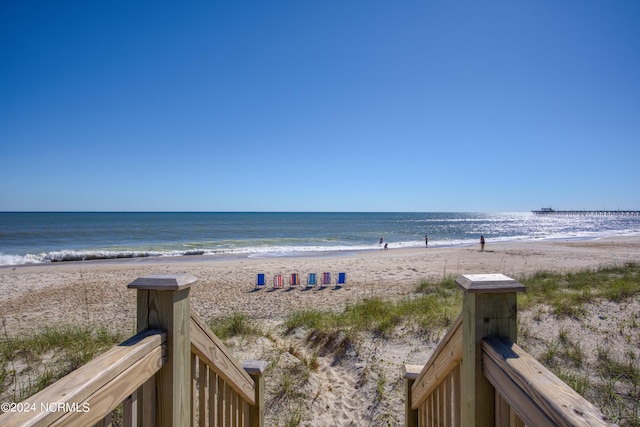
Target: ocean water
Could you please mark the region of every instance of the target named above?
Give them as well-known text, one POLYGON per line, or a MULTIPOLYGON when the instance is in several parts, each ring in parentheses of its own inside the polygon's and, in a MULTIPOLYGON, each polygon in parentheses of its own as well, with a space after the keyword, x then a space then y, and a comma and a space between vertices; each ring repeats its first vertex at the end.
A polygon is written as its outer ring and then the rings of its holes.
POLYGON ((640 218, 617 216, 537 216, 531 213, 211 213, 73 213, 53 212, 20 213, 0 212, 0 265, 11 265, 94 259, 127 258, 157 256, 210 255, 227 256, 302 256, 324 252, 378 250, 381 237, 391 248, 406 247, 424 247, 424 236, 429 235, 429 247, 477 245, 481 234, 489 243, 503 241, 525 241, 551 239, 594 239, 611 236, 640 235, 640 218))

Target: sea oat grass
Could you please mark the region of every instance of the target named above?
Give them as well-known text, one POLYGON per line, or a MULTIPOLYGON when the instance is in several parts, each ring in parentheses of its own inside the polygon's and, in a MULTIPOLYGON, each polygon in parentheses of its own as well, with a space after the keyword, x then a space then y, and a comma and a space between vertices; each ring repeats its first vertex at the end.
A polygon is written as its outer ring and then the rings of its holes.
POLYGON ((286 335, 298 328, 321 331, 329 334, 348 330, 355 333, 369 332, 384 338, 389 337, 399 325, 406 323, 412 323, 416 325, 423 331, 429 331, 449 326, 453 321, 461 309, 461 295, 448 291, 437 290, 437 284, 433 286, 427 286, 423 283, 418 287, 429 292, 398 301, 387 301, 380 297, 368 298, 349 305, 340 313, 328 311, 324 312, 313 309, 298 310, 289 314, 284 323, 286 335))
POLYGON ((209 326, 216 336, 223 340, 235 336, 246 336, 261 335, 262 332, 255 322, 249 318, 246 314, 235 312, 227 316, 212 319, 209 323, 209 326))
POLYGON ((39 391, 74 370, 78 368, 124 339, 124 335, 119 332, 112 332, 102 326, 95 331, 84 325, 64 325, 52 326, 46 325, 36 333, 11 337, 5 332, 4 338, 0 342, 0 397, 10 400, 19 401, 39 391))
POLYGON ((540 272, 520 279, 527 289, 526 293, 519 294, 518 305, 523 309, 527 309, 537 305, 545 304, 550 306, 553 313, 560 318, 565 317, 580 318, 584 316, 584 305, 602 298, 615 302, 619 302, 640 294, 640 264, 628 263, 623 266, 607 267, 563 274, 540 272))

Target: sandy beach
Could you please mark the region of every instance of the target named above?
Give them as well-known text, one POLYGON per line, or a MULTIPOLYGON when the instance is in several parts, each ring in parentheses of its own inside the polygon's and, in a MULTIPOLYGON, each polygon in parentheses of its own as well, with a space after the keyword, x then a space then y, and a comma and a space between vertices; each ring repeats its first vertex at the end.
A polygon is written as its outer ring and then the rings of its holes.
POLYGON ((561 272, 619 264, 629 261, 640 262, 640 237, 624 237, 589 241, 557 241, 487 244, 485 252, 480 252, 479 246, 447 248, 423 248, 382 250, 331 255, 295 257, 232 258, 195 256, 56 263, 0 268, 0 313, 7 322, 7 328, 12 333, 35 328, 43 322, 51 323, 85 321, 101 323, 107 321, 115 327, 125 327, 133 330, 135 293, 126 286, 138 277, 159 273, 192 274, 198 279, 191 296, 193 305, 205 319, 238 311, 257 319, 278 321, 293 307, 299 308, 308 307, 340 309, 351 301, 372 296, 399 298, 410 294, 421 279, 437 279, 447 275, 482 273, 501 273, 514 278, 540 270, 561 272), (304 285, 308 273, 320 273, 331 272, 334 281, 338 272, 347 272, 347 286, 337 290, 331 289, 306 291, 270 290, 274 274, 283 274, 288 289, 288 274, 298 272, 304 285), (266 273, 268 288, 258 292, 253 292, 257 273, 266 273))
MULTIPOLYGON (((85 322, 130 331, 135 328, 135 292, 126 286, 136 278, 159 273, 190 274, 199 279, 191 293, 193 307, 205 320, 235 312, 241 312, 269 327, 277 328, 290 310, 308 307, 339 310, 351 302, 374 296, 397 299, 411 295, 420 280, 475 273, 500 273, 516 278, 538 271, 566 272, 640 261, 640 236, 611 238, 589 241, 554 241, 492 244, 489 240, 483 253, 478 246, 443 248, 422 248, 383 250, 315 256, 258 258, 187 256, 176 258, 151 258, 42 264, 0 268, 0 315, 10 336, 32 331, 46 324, 85 322), (331 272, 334 279, 338 272, 347 272, 347 285, 338 289, 288 290, 288 275, 297 272, 304 284, 309 273, 320 273, 331 272), (269 290, 274 274, 284 274, 285 290, 269 290), (256 273, 266 273, 267 288, 254 292, 256 273)), ((404 363, 424 364, 437 342, 417 342, 400 339, 368 343, 358 351, 358 356, 345 365, 334 366, 321 358, 317 374, 310 379, 308 387, 316 391, 316 398, 304 410, 303 425, 383 425, 382 412, 393 426, 403 420, 401 396, 393 398, 382 408, 371 404, 371 391, 366 386, 355 388, 357 377, 370 363, 372 355, 387 372, 391 394, 401 389, 400 368, 404 363)), ((273 345, 260 340, 252 345, 238 341, 231 350, 241 359, 262 359, 273 345)), ((283 424, 277 412, 287 410, 274 401, 266 416, 271 425, 283 424)), ((638 317, 637 302, 627 307, 638 317)), ((303 339, 292 335, 291 340, 303 339)))

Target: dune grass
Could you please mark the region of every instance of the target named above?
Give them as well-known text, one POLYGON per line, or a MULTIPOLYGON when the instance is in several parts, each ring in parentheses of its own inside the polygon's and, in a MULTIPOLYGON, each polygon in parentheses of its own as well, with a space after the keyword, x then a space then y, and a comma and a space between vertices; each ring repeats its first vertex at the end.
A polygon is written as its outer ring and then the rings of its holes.
POLYGON ((10 338, 4 328, 4 336, 0 343, 0 398, 4 401, 19 401, 46 387, 89 361, 99 354, 107 350, 116 344, 124 340, 124 334, 110 331, 103 327, 94 330, 86 325, 46 325, 36 332, 32 334, 10 338))
POLYGON ((250 319, 245 313, 234 312, 229 315, 213 319, 208 322, 208 325, 211 329, 219 338, 223 340, 231 337, 240 335, 245 336, 261 335, 262 331, 255 322, 250 319))
POLYGON ((527 289, 526 293, 519 294, 518 301, 520 309, 529 309, 534 306, 548 305, 555 316, 578 318, 584 315, 584 304, 598 300, 603 299, 618 303, 626 299, 640 294, 640 263, 627 263, 621 266, 600 268, 595 270, 587 270, 563 274, 551 273, 542 271, 520 279, 527 289))
POLYGON ((379 337, 386 338, 393 334, 396 327, 400 325, 411 324, 424 333, 448 327, 459 313, 461 306, 461 294, 458 292, 453 278, 448 278, 440 282, 432 283, 422 280, 417 287, 415 295, 411 298, 395 301, 388 301, 380 297, 367 298, 347 306, 342 312, 324 311, 313 309, 305 309, 292 312, 286 318, 284 322, 285 334, 289 334, 298 328, 302 328, 324 334, 353 333, 369 332, 379 337))

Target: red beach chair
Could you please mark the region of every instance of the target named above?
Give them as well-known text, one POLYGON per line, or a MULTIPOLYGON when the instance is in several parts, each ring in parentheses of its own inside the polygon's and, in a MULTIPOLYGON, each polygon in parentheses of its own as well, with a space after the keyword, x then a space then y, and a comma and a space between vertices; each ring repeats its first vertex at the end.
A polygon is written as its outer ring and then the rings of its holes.
POLYGON ((299 275, 297 273, 293 273, 290 277, 290 289, 291 289, 298 286, 300 283, 299 279, 299 275))

